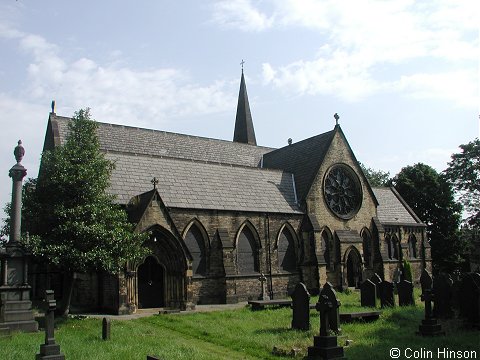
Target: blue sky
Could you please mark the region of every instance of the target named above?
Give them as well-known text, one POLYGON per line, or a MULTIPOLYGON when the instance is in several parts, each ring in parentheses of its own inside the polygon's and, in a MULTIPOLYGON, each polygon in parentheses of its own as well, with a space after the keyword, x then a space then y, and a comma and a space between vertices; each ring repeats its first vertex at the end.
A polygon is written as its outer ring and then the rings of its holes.
POLYGON ((479 137, 479 7, 476 1, 442 0, 428 1, 240 0, 218 1, 120 1, 0 0, 0 123, 0 206, 10 199, 11 185, 7 170, 14 164, 13 148, 21 138, 27 151, 23 163, 31 177, 36 177, 51 101, 55 98, 59 115, 70 116, 79 108, 90 107, 95 120, 223 139, 232 140, 241 69, 240 62, 244 58, 247 86, 258 145, 282 147, 290 137, 294 142, 333 129, 333 113, 339 113, 341 125, 358 160, 373 168, 396 174, 404 166, 423 161, 440 171, 445 169, 452 153, 458 151, 458 146, 479 137))

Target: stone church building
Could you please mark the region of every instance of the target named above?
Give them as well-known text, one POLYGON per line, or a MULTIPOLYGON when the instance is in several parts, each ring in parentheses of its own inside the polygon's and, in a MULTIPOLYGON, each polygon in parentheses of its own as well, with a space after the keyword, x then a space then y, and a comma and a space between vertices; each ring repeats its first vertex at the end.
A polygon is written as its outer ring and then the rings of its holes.
MULTIPOLYGON (((127 264, 124 272, 117 276, 102 274, 81 274, 76 282, 73 304, 120 313, 130 313, 139 308, 163 307, 185 309, 197 304, 230 303, 259 298, 261 291, 260 277, 263 273, 267 279, 267 292, 275 298, 285 298, 298 282, 304 282, 312 293, 318 292, 320 286, 329 280, 336 288, 354 287, 376 272, 386 280, 392 280, 403 259, 407 259, 412 265, 415 280, 423 267, 431 268, 430 248, 426 236, 426 227, 405 202, 394 188, 371 188, 339 124, 325 133, 276 149, 257 145, 244 77, 242 70, 233 142, 98 122, 98 134, 102 152, 116 164, 109 191, 126 210, 137 231, 149 233, 149 241, 145 244, 152 252, 138 264, 127 264)), ((58 116, 52 111, 49 117, 44 146, 44 151, 61 145, 67 134, 69 118, 58 116)), ((39 294, 42 273, 38 272, 31 281, 39 294)))

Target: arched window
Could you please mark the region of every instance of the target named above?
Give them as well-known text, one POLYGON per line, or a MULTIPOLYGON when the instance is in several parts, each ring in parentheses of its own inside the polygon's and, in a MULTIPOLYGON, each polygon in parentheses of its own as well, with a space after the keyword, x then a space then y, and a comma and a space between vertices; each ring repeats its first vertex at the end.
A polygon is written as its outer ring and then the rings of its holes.
POLYGON ((371 267, 373 264, 372 247, 372 243, 370 234, 368 230, 364 229, 362 233, 363 255, 366 266, 371 267))
POLYGON ((293 236, 291 232, 286 226, 284 226, 279 236, 277 245, 278 255, 278 265, 280 270, 289 271, 291 272, 296 270, 296 259, 295 244, 293 236))
POLYGON ((324 258, 328 269, 332 269, 333 267, 333 243, 332 236, 329 230, 327 229, 326 229, 322 231, 322 245, 324 258))
POLYGON ((417 242, 416 238, 414 234, 411 234, 408 241, 409 253, 410 258, 417 258, 417 249, 416 251, 417 242))
POLYGON ((241 232, 238 237, 236 253, 237 257, 237 269, 239 274, 248 274, 252 273, 259 272, 258 257, 258 253, 255 239, 254 235, 252 231, 248 226, 244 226, 241 232))
POLYGON ((390 252, 391 256, 391 259, 399 259, 399 243, 397 238, 394 234, 391 238, 390 244, 391 248, 390 252))
POLYGON ((194 275, 201 275, 205 274, 206 270, 205 242, 204 236, 198 226, 194 222, 190 227, 185 237, 185 243, 189 251, 193 258, 192 269, 194 275))

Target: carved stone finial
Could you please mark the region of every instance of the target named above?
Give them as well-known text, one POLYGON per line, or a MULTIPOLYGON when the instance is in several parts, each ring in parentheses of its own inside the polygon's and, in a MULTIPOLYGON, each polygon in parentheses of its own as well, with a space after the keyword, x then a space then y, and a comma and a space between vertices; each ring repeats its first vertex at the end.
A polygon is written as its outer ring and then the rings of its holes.
POLYGON ((338 125, 338 121, 340 117, 339 116, 336 112, 334 115, 334 117, 336 121, 336 125, 338 125))
POLYGON ((159 182, 159 181, 155 176, 151 181, 151 182, 153 186, 155 190, 157 186, 159 182))
POLYGON ((25 150, 23 146, 22 147, 22 142, 23 141, 19 140, 17 145, 14 150, 14 155, 18 165, 19 164, 20 164, 24 156, 25 152, 25 150))

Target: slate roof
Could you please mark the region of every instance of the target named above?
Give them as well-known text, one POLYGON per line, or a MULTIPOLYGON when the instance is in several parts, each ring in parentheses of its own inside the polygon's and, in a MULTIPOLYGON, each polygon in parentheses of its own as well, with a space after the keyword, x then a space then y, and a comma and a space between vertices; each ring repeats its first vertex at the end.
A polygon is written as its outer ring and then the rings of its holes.
POLYGON ((263 157, 263 168, 283 169, 294 174, 297 193, 299 201, 304 200, 310 188, 321 165, 332 140, 336 130, 334 130, 315 136, 267 153, 263 157))
MULTIPOLYGON (((263 154, 274 149, 260 146, 254 146, 247 144, 168 132, 98 122, 98 133, 101 149, 107 152, 111 151, 186 159, 208 162, 231 164, 244 166, 257 167, 263 154)), ((59 144, 63 143, 68 132, 68 123, 70 119, 66 117, 62 117, 51 114, 50 118, 52 125, 57 127, 59 144)))
POLYGON ((362 242, 362 238, 360 236, 357 231, 349 230, 335 230, 335 232, 339 239, 341 243, 360 243, 362 242))
POLYGON ((402 225, 417 225, 424 226, 424 225, 414 212, 413 212, 394 188, 385 187, 381 188, 372 188, 373 191, 379 203, 377 211, 378 220, 384 225, 391 225, 395 224, 402 225))
POLYGON ((109 192, 117 196, 117 201, 122 204, 128 203, 132 197, 148 191, 152 189, 151 178, 156 177, 159 181, 157 189, 166 207, 181 208, 207 209, 266 212, 275 213, 301 213, 295 203, 292 175, 283 171, 234 166, 158 157, 110 152, 105 156, 116 163, 116 167, 112 174, 112 182, 109 192))
MULTIPOLYGON (((258 165, 262 155, 272 149, 268 148, 227 141, 138 128, 104 123, 98 123, 98 133, 101 150, 106 152, 107 157, 115 162, 116 168, 112 174, 109 193, 116 195, 118 203, 127 204, 132 197, 150 191, 152 187, 151 181, 154 176, 159 180, 157 189, 167 207, 284 213, 301 213, 296 203, 292 175, 286 171, 269 169, 260 169, 258 165)), ((50 119, 52 128, 50 136, 57 145, 64 142, 68 131, 68 118, 51 114, 50 119)), ((47 138, 45 144, 49 148, 47 138)))

